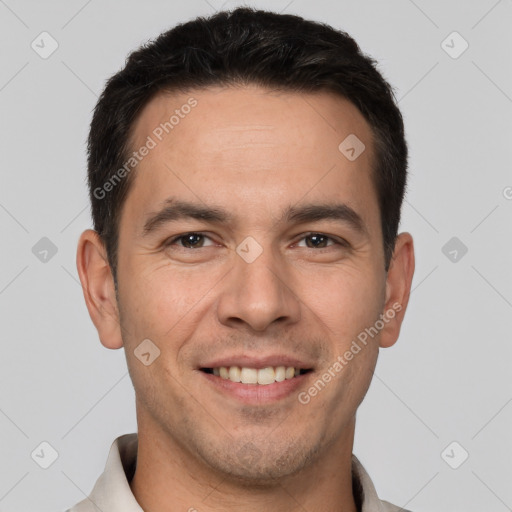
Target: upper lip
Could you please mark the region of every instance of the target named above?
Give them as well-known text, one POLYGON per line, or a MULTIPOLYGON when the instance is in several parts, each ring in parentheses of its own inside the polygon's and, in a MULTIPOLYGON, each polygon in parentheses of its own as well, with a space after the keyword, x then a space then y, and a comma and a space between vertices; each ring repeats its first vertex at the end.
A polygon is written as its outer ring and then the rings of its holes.
POLYGON ((308 362, 286 354, 276 354, 264 356, 252 356, 245 354, 240 354, 238 355, 232 355, 219 358, 200 364, 199 368, 208 368, 229 367, 234 366, 261 369, 267 367, 276 367, 280 366, 289 367, 293 367, 301 369, 312 369, 313 365, 308 362))

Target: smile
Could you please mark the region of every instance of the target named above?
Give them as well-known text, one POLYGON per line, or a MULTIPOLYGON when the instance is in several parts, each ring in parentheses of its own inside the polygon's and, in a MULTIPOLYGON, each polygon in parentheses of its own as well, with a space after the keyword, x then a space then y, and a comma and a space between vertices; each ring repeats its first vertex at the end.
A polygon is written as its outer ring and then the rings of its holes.
POLYGON ((259 369, 255 368, 234 366, 223 366, 212 368, 201 368, 202 371, 232 382, 253 385, 268 385, 285 381, 306 373, 310 371, 309 369, 302 369, 289 366, 279 366, 275 367, 271 366, 259 369))

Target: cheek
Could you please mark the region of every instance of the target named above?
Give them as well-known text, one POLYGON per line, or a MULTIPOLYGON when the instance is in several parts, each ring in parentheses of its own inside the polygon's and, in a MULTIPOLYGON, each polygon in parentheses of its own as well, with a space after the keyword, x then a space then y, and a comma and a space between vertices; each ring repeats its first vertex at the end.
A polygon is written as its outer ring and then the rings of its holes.
POLYGON ((335 397, 327 406, 333 409, 333 414, 345 414, 344 410, 339 410, 339 404, 346 404, 347 410, 356 411, 367 392, 372 379, 378 356, 378 346, 375 344, 369 344, 366 346, 359 344, 361 349, 356 355, 349 351, 352 355, 350 361, 342 357, 346 364, 335 379, 336 383, 334 387, 335 391, 335 397))
POLYGON ((170 339, 181 339, 189 333, 200 319, 209 303, 208 291, 212 288, 217 279, 214 273, 191 271, 187 272, 166 263, 148 267, 141 258, 139 265, 132 265, 127 274, 123 291, 124 319, 132 326, 132 331, 143 337, 153 338, 168 346, 170 339))
POLYGON ((306 304, 313 309, 320 320, 332 335, 341 350, 346 344, 351 342, 360 332, 374 324, 382 310, 384 302, 384 284, 379 282, 383 279, 369 269, 357 269, 344 269, 337 272, 330 272, 324 275, 318 274, 314 280, 315 286, 304 289, 303 294, 306 304))
POLYGON ((207 282, 195 283, 190 277, 172 269, 160 266, 159 268, 141 268, 137 272, 134 268, 124 276, 121 303, 121 322, 130 375, 141 398, 148 407, 158 398, 158 383, 173 382, 180 370, 178 362, 181 349, 193 333, 204 314, 204 308, 208 306, 208 299, 205 295, 210 287, 207 282), (145 366, 136 356, 134 352, 142 341, 148 339, 159 349, 159 355, 155 362, 145 366))

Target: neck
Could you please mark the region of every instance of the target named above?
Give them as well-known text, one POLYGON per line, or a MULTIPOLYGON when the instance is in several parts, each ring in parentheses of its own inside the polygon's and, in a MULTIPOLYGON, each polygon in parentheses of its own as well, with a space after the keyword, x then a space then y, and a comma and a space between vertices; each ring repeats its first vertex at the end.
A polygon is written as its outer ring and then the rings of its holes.
POLYGON ((161 430, 152 426, 150 422, 139 420, 138 447, 136 471, 129 485, 137 501, 143 509, 158 512, 184 511, 189 512, 237 511, 242 508, 247 512, 266 510, 274 512, 288 512, 293 509, 328 512, 357 512, 352 489, 351 462, 355 419, 346 426, 346 431, 320 453, 317 458, 299 472, 279 479, 271 484, 255 484, 237 482, 229 475, 216 471, 161 430))

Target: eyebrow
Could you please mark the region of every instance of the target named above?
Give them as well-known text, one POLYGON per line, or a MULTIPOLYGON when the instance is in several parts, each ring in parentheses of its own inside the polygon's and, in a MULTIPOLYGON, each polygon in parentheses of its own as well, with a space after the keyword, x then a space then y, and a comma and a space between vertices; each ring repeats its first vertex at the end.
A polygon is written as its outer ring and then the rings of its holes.
POLYGON ((341 221, 348 224, 357 232, 363 234, 367 234, 367 230, 364 222, 362 218, 354 209, 343 203, 338 203, 334 204, 311 204, 307 205, 290 207, 285 212, 282 219, 289 223, 304 223, 322 220, 332 220, 341 221))
MULTIPOLYGON (((204 221, 216 224, 226 224, 231 223, 235 220, 234 216, 223 208, 213 206, 209 206, 168 198, 161 210, 151 215, 144 224, 141 236, 146 236, 159 228, 166 223, 187 218, 204 221)), ((309 204, 298 206, 291 206, 286 209, 279 220, 280 223, 298 224, 323 220, 332 220, 344 222, 357 232, 361 234, 368 234, 363 218, 353 209, 344 203, 335 203, 333 204, 309 204)))
POLYGON ((228 223, 233 220, 232 215, 220 208, 201 205, 184 201, 181 201, 170 198, 164 202, 164 207, 159 211, 149 217, 144 225, 142 235, 146 236, 167 222, 188 218, 205 221, 212 223, 228 223))

